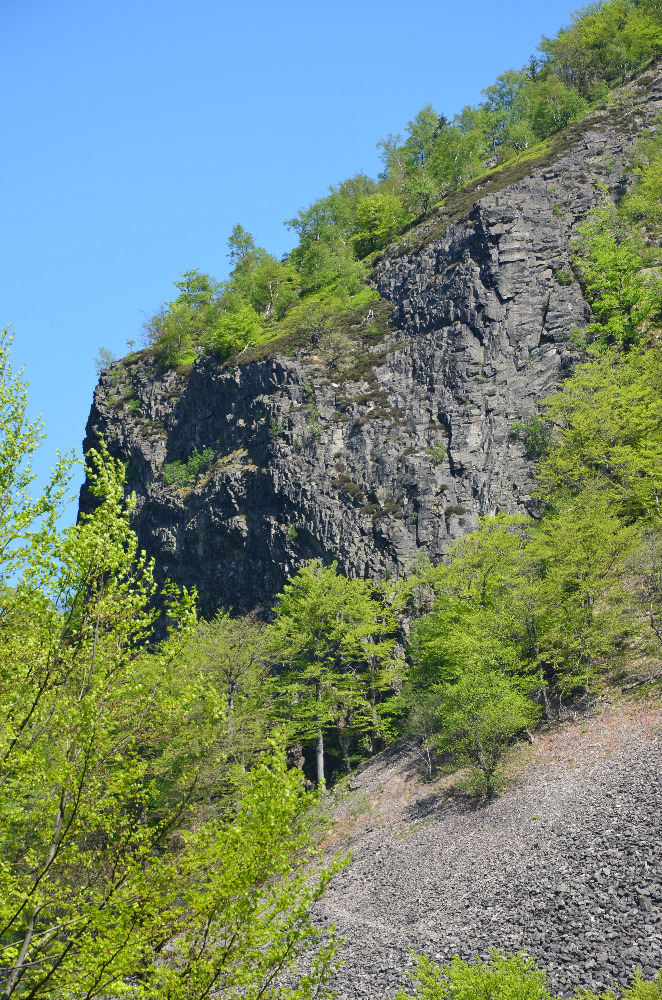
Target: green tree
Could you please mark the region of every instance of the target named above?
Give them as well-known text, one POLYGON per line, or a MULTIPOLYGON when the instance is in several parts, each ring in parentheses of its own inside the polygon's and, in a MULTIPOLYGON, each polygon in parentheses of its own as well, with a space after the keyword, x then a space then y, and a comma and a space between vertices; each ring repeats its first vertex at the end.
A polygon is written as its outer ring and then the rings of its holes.
POLYGON ((534 414, 522 420, 515 420, 509 430, 509 440, 519 441, 523 444, 525 456, 531 460, 539 460, 549 453, 552 443, 552 429, 539 414, 534 414))
POLYGON ((99 375, 105 370, 110 368, 113 363, 118 360, 115 354, 109 349, 100 345, 98 349, 98 354, 94 357, 93 361, 96 374, 99 375))
POLYGON ((224 360, 245 349, 257 340, 262 330, 262 323, 259 316, 251 306, 245 306, 236 311, 228 312, 218 318, 215 328, 206 336, 206 343, 208 347, 216 351, 222 360, 224 360))
POLYGON ((203 678, 205 689, 213 691, 219 702, 217 743, 221 750, 233 760, 247 766, 269 747, 275 712, 274 708, 275 690, 272 669, 277 661, 278 648, 274 631, 252 616, 232 618, 227 612, 220 611, 210 622, 201 622, 187 645, 184 656, 191 669, 203 678))
POLYGON ((473 109, 467 107, 440 136, 436 143, 427 167, 428 172, 438 185, 441 192, 454 189, 461 186, 482 170, 487 156, 484 130, 480 121, 481 115, 473 109))
POLYGON ((350 716, 353 727, 374 729, 378 722, 374 710, 374 693, 390 682, 390 676, 382 673, 392 654, 394 622, 390 611, 373 596, 370 582, 349 579, 337 573, 337 563, 324 568, 319 560, 313 560, 301 569, 285 586, 277 601, 274 628, 281 644, 283 659, 288 666, 283 693, 288 715, 295 715, 298 736, 315 740, 317 781, 321 786, 325 779, 324 750, 324 730, 329 726, 345 728, 350 716))
POLYGON ((317 995, 328 972, 334 945, 311 926, 309 912, 332 872, 322 867, 313 878, 300 817, 307 804, 299 773, 287 771, 282 753, 275 749, 247 772, 237 767, 225 778, 233 790, 219 808, 197 791, 213 748, 214 710, 204 713, 196 729, 182 734, 180 720, 215 702, 201 683, 182 680, 176 668, 179 649, 195 620, 191 596, 163 589, 165 639, 155 640, 157 590, 149 561, 138 550, 123 489, 123 468, 102 449, 90 455, 89 485, 96 499, 96 508, 61 535, 55 525, 67 480, 67 461, 60 463, 42 497, 31 500, 29 459, 39 441, 40 427, 25 420, 25 387, 10 371, 5 337, 2 348, 0 467, 4 489, 0 535, 0 828, 0 961, 4 974, 4 996, 59 997, 74 991, 88 997, 129 992, 134 997, 200 1000, 216 988, 253 997, 274 995, 273 978, 291 967, 299 954, 313 948, 313 966, 277 992, 299 999, 317 995), (175 773, 163 761, 175 741, 175 773))
MULTIPOLYGON (((596 661, 609 655, 633 630, 631 599, 624 587, 627 563, 638 542, 638 529, 622 524, 608 495, 587 489, 578 498, 563 505, 559 511, 551 513, 535 526, 526 554, 539 567, 540 577, 535 586, 537 606, 536 639, 535 649, 530 644, 530 670, 540 670, 541 688, 547 710, 547 695, 556 697, 559 709, 564 695, 577 686, 589 686, 596 669, 596 661)), ((515 607, 521 595, 515 593, 515 607)))
POLYGON ((256 248, 253 236, 239 224, 233 227, 228 243, 229 257, 234 267, 238 264, 249 254, 255 251, 256 248))
POLYGON ((597 488, 612 499, 625 519, 631 521, 641 518, 660 520, 662 487, 662 355, 657 347, 621 355, 613 351, 601 353, 579 368, 573 377, 565 382, 557 394, 547 400, 547 415, 557 426, 558 443, 538 469, 541 496, 558 502, 565 498, 579 495, 585 489, 597 488))
POLYGON ((386 193, 378 193, 359 200, 356 210, 357 226, 354 238, 358 256, 363 257, 386 246, 400 231, 407 220, 407 215, 398 196, 386 193))
POLYGON ((176 301, 190 306, 198 312, 213 303, 215 297, 219 290, 220 286, 209 274, 192 269, 183 273, 180 280, 174 282, 175 287, 181 292, 176 301))
POLYGON ((420 167, 424 166, 430 157, 437 139, 444 130, 447 124, 445 118, 436 112, 432 104, 426 104, 418 113, 413 120, 407 123, 407 138, 404 144, 404 149, 411 165, 420 167))
POLYGON ((499 768, 508 751, 539 715, 539 708, 519 691, 513 681, 496 670, 474 669, 470 667, 453 683, 444 685, 438 691, 440 698, 440 732, 436 742, 442 749, 453 754, 460 763, 468 767, 488 796, 494 795, 499 768))
POLYGON ((618 224, 616 208, 606 200, 601 207, 591 214, 578 230, 579 234, 575 249, 575 262, 597 321, 587 327, 587 331, 605 345, 614 344, 629 346, 643 342, 652 325, 658 325, 662 319, 662 282, 657 272, 650 273, 646 268, 654 264, 657 255, 649 248, 636 230, 623 228, 618 224))

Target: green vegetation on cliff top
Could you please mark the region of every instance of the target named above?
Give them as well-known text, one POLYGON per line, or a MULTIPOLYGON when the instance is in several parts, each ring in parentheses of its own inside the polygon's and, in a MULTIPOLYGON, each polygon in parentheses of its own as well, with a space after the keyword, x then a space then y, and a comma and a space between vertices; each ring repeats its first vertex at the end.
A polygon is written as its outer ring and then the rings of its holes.
MULTIPOLYGON (((610 90, 631 79, 662 52, 662 14, 655 0, 601 0, 578 10, 553 39, 543 38, 536 53, 522 69, 505 71, 485 92, 482 103, 465 107, 450 120, 431 105, 424 106, 408 124, 405 135, 390 135, 379 144, 384 167, 377 180, 360 173, 328 188, 330 192, 286 222, 300 240, 287 259, 277 260, 238 224, 229 237, 230 277, 220 284, 204 273, 189 270, 175 283, 179 296, 164 305, 145 325, 145 338, 161 364, 182 367, 192 363, 200 350, 213 352, 220 360, 254 357, 256 351, 292 348, 311 341, 344 313, 355 314, 354 327, 364 320, 375 294, 367 286, 371 261, 383 249, 436 206, 447 203, 451 212, 466 210, 460 189, 487 172, 487 187, 515 178, 520 165, 551 155, 561 133, 596 105, 610 102, 610 90)), ((466 195, 474 200, 471 184, 466 195)))

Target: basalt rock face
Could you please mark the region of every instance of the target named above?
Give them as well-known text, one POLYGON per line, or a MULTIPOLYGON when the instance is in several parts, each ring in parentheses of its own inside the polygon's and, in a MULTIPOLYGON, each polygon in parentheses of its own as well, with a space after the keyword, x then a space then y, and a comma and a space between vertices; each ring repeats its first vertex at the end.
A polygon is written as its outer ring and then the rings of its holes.
MULTIPOLYGON (((531 414, 572 370, 579 357, 571 332, 585 327, 591 314, 571 271, 571 240, 579 222, 604 194, 616 201, 632 179, 627 169, 631 147, 662 107, 660 74, 652 74, 642 83, 624 90, 617 108, 599 112, 558 139, 546 156, 476 183, 384 254, 372 273, 382 300, 374 308, 389 313, 389 330, 378 344, 365 342, 363 374, 349 373, 318 344, 286 354, 221 366, 214 357, 201 355, 188 373, 161 370, 147 351, 118 363, 101 375, 88 423, 85 449, 103 435, 113 453, 128 462, 128 486, 137 492, 135 523, 141 544, 156 560, 159 574, 198 588, 203 615, 220 607, 267 610, 289 575, 310 558, 336 559, 345 574, 374 577, 407 573, 423 551, 434 562, 482 515, 499 511, 534 512, 532 464, 508 433, 514 421, 531 414), (167 463, 186 460, 195 450, 213 449, 213 462, 186 486, 163 484, 167 463)), ((88 508, 91 499, 84 486, 80 508, 88 508)))

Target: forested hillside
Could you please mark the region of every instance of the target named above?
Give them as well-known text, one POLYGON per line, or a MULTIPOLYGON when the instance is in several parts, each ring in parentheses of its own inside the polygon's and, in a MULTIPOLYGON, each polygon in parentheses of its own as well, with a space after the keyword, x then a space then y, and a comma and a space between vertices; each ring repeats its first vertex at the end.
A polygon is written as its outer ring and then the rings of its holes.
MULTIPOLYGON (((100 351, 100 379, 86 437, 87 477, 77 526, 62 533, 57 526, 73 460, 61 459, 44 494, 33 498, 30 462, 42 430, 25 419, 26 387, 9 365, 9 334, 0 343, 2 410, 0 773, 0 981, 6 997, 311 998, 329 996, 342 944, 316 920, 314 907, 349 857, 321 857, 315 847, 326 791, 397 740, 417 755, 421 781, 452 773, 467 809, 488 806, 501 794, 514 747, 587 710, 626 675, 659 706, 662 629, 662 210, 662 73, 662 6, 652 0, 605 0, 585 7, 520 70, 509 70, 451 121, 428 104, 408 124, 407 135, 384 139, 381 177, 354 176, 288 222, 300 243, 279 262, 238 224, 228 239, 233 271, 223 284, 195 270, 175 282, 179 294, 146 323, 146 347, 117 362, 100 351)), ((494 954, 441 967, 422 957, 406 990, 421 998, 551 997, 544 975, 526 956, 494 954)), ((632 1000, 662 997, 662 978, 619 983, 603 978, 632 1000)), ((660 930, 659 897, 650 888, 645 918, 660 930)), ((588 970, 564 990, 592 983, 588 970)))

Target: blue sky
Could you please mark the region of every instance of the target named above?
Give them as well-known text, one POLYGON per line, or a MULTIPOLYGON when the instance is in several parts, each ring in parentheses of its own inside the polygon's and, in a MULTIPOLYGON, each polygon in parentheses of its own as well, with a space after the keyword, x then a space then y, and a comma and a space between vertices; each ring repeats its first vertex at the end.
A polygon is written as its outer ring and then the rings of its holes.
POLYGON ((49 435, 38 464, 43 476, 58 449, 79 451, 96 378, 92 360, 100 344, 123 355, 127 339, 140 340, 142 320, 173 294, 172 283, 184 269, 199 268, 223 279, 228 269, 226 238, 238 221, 268 250, 280 255, 295 242, 282 223, 326 191, 328 185, 362 170, 374 176, 381 168, 375 144, 390 132, 401 132, 420 107, 429 102, 448 115, 480 99, 480 92, 503 70, 523 65, 543 34, 553 34, 573 9, 567 1, 477 0, 468 5, 429 0, 336 0, 335 4, 197 1, 192 7, 170 0, 0 0, 0 72, 4 94, 2 117, 0 283, 0 326, 14 325, 14 363, 26 366, 32 415, 41 412, 49 435))

